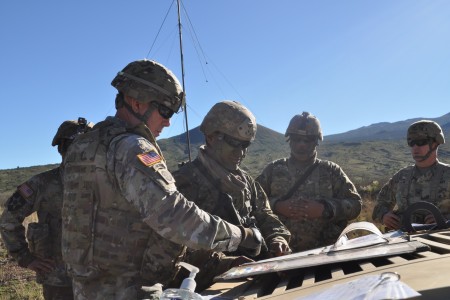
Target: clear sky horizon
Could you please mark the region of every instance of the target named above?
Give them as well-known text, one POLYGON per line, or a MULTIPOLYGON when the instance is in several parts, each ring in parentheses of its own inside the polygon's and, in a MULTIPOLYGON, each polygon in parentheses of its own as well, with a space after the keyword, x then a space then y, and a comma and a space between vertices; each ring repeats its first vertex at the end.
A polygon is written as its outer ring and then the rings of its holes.
MULTIPOLYGON (((254 113, 259 124, 283 133, 293 115, 309 110, 320 119, 325 136, 344 132, 379 122, 394 122, 414 118, 437 118, 449 112, 450 78, 450 0, 399 0, 395 1, 341 0, 220 1, 184 0, 182 6, 183 42, 189 129, 198 126, 211 106, 222 100, 239 100, 254 113)), ((63 120, 83 118, 96 123, 115 113, 114 102, 116 91, 110 84, 116 73, 132 61, 146 58, 155 60, 167 66, 181 79, 176 3, 171 0, 146 1, 142 0, 124 1, 111 0, 43 1, 2 1, 0 5, 0 30, 2 45, 0 49, 2 100, 0 169, 59 163, 61 158, 50 142, 63 120)), ((184 113, 172 117, 172 126, 165 129, 159 140, 184 133, 184 113)))

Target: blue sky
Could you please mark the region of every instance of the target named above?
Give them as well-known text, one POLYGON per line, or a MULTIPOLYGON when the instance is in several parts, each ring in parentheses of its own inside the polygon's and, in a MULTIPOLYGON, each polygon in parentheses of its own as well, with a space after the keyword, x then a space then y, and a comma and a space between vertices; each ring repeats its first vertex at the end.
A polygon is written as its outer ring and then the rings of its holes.
MULTIPOLYGON (((434 118, 450 112, 450 0, 398 0, 394 1, 344 0, 215 1, 199 0, 183 0, 183 6, 189 18, 182 11, 184 59, 189 128, 197 127, 213 103, 227 99, 242 101, 255 115, 258 123, 283 133, 291 117, 303 111, 310 111, 320 119, 325 135, 339 133, 380 122, 393 122, 417 117, 434 118)), ((147 58, 156 60, 166 65, 181 79, 176 12, 176 4, 169 10, 172 0, 89 1, 17 0, 0 2, 0 54, 2 98, 0 169, 57 163, 60 159, 56 149, 51 147, 51 141, 61 122, 82 116, 95 123, 115 113, 114 102, 115 90, 110 84, 116 73, 133 60, 147 58)), ((164 131, 160 138, 170 137, 184 132, 184 114, 172 117, 172 126, 164 131)))

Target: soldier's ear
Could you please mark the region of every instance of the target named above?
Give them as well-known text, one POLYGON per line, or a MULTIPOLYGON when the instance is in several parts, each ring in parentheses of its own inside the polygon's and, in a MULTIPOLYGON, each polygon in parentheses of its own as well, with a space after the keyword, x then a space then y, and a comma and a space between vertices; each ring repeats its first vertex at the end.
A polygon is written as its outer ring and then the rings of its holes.
POLYGON ((217 142, 219 138, 219 137, 216 133, 213 133, 205 135, 205 141, 207 146, 214 146, 217 142))

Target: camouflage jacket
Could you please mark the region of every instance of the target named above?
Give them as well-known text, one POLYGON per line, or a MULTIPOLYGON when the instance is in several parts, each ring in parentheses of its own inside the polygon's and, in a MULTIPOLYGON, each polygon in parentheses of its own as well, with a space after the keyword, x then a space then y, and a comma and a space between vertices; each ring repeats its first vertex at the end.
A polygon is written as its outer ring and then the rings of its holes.
MULTIPOLYGON (((253 180, 250 175, 242 170, 239 171, 244 174, 246 185, 242 192, 238 192, 226 195, 222 191, 219 183, 214 181, 201 164, 198 158, 192 162, 189 162, 173 173, 178 190, 202 209, 208 212, 236 225, 242 225, 245 227, 252 225, 258 227, 267 244, 274 240, 289 242, 290 238, 290 233, 271 209, 266 195, 258 183, 253 180), (228 201, 232 200, 232 205, 228 201)), ((199 286, 206 286, 202 281, 207 277, 211 278, 224 272, 231 266, 232 259, 220 253, 207 253, 204 251, 197 251, 188 255, 188 262, 198 266, 203 272, 199 273, 197 282, 199 286)), ((227 252, 230 255, 246 255, 239 251, 227 252)))
POLYGON ((95 280, 102 277, 123 276, 131 278, 137 283, 145 279, 150 285, 163 280, 165 275, 158 271, 173 272, 173 260, 181 248, 172 243, 183 244, 195 249, 201 248, 222 250, 236 249, 240 240, 240 232, 238 228, 227 223, 202 211, 178 192, 161 152, 151 133, 144 124, 130 129, 121 119, 109 117, 104 121, 97 124, 91 131, 76 138, 65 157, 63 220, 63 257, 68 265, 68 269, 77 280, 95 280))
POLYGON ((20 185, 12 196, 6 201, 5 208, 0 218, 0 230, 3 240, 8 251, 18 262, 19 266, 26 267, 37 257, 44 258, 49 258, 55 261, 56 267, 51 273, 45 274, 38 273, 36 279, 39 283, 56 286, 71 286, 71 279, 67 276, 62 258, 61 249, 61 212, 63 193, 61 174, 61 168, 59 167, 34 176, 26 182, 20 185), (39 222, 28 224, 27 236, 28 242, 25 237, 25 229, 22 224, 25 218, 29 216, 36 211, 39 222))
MULTIPOLYGON (((422 171, 415 166, 409 166, 398 171, 383 187, 379 193, 377 199, 377 203, 373 211, 372 217, 374 221, 381 223, 384 214, 390 211, 394 211, 400 214, 405 211, 408 205, 420 201, 427 201, 436 205, 447 219, 450 219, 450 165, 438 162, 436 164, 422 171)), ((424 214, 416 214, 415 218, 411 221, 418 223, 424 223, 424 214)))
MULTIPOLYGON (((279 216, 281 220, 288 228, 292 235, 290 246, 296 252, 333 244, 351 219, 355 219, 359 215, 362 205, 361 199, 354 185, 339 166, 333 162, 316 159, 318 165, 294 193, 292 197, 295 199, 304 198, 327 203, 327 206, 331 208, 334 216, 330 219, 321 218, 313 220, 293 220, 280 215, 279 216)), ((269 198, 273 209, 275 203, 289 191, 308 168, 308 166, 300 170, 296 169, 290 159, 286 158, 282 158, 267 165, 262 172, 256 179, 262 186, 269 198)))

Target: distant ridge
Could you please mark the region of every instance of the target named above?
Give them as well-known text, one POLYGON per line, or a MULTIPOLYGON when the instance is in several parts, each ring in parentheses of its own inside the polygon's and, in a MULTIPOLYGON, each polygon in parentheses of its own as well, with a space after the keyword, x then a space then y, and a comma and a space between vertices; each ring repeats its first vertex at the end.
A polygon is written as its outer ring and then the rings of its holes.
MULTIPOLYGON (((416 118, 392 123, 386 122, 378 123, 363 127, 343 133, 325 136, 323 142, 319 144, 318 155, 320 159, 333 161, 341 166, 345 172, 357 186, 377 181, 384 183, 399 169, 412 164, 410 149, 406 144, 406 132, 409 125, 413 122, 425 118, 416 118)), ((258 124, 257 137, 250 147, 242 166, 246 170, 253 176, 258 176, 267 163, 280 158, 289 156, 289 146, 283 134, 258 124)), ((0 195, 10 195, 19 184, 33 175, 57 166, 57 164, 0 170, 0 195)), ((179 163, 188 160, 188 154, 185 133, 170 138, 158 140, 160 146, 166 159, 169 168, 172 172, 177 169, 179 163)), ((439 160, 445 163, 450 163, 450 112, 438 118, 427 118, 439 122, 446 134, 446 144, 440 146, 438 154, 439 160)), ((199 146, 204 143, 204 138, 198 126, 190 130, 191 150, 191 158, 195 159, 199 146)))
MULTIPOLYGON (((289 152, 289 148, 286 142, 284 135, 262 125, 258 125, 255 141, 250 145, 248 156, 253 160, 259 162, 258 166, 262 168, 265 163, 287 155, 289 152)), ((169 138, 159 140, 158 143, 166 158, 170 170, 175 170, 178 163, 188 160, 187 146, 186 139, 186 133, 169 138)), ((191 156, 193 160, 197 155, 198 149, 204 142, 204 137, 198 126, 189 131, 191 150, 191 156)))
POLYGON ((377 123, 349 131, 344 133, 329 135, 325 136, 325 140, 330 142, 341 141, 349 141, 354 142, 384 140, 392 140, 405 139, 406 137, 407 128, 414 122, 424 119, 432 120, 438 123, 442 127, 445 134, 449 136, 450 128, 450 113, 449 113, 437 118, 415 118, 392 123, 386 122, 377 123))

